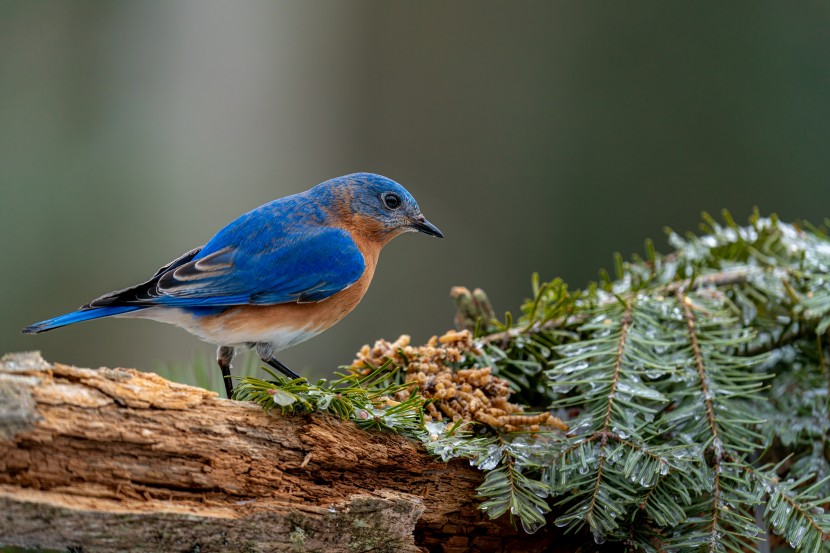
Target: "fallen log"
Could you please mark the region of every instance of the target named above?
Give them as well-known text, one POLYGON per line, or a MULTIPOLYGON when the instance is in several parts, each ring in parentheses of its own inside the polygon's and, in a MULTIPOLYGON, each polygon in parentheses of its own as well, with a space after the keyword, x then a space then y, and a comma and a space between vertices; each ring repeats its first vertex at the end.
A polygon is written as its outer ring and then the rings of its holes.
POLYGON ((214 392, 168 381, 156 375, 129 369, 87 369, 46 362, 36 353, 4 355, 0 366, 0 545, 67 549, 78 551, 195 552, 310 551, 342 552, 376 551, 570 551, 564 542, 552 547, 555 531, 550 524, 532 536, 514 528, 506 517, 492 522, 479 509, 474 490, 481 482, 480 473, 464 462, 443 463, 426 453, 418 442, 387 432, 368 432, 328 415, 284 416, 277 412, 265 413, 258 405, 219 398, 214 392))

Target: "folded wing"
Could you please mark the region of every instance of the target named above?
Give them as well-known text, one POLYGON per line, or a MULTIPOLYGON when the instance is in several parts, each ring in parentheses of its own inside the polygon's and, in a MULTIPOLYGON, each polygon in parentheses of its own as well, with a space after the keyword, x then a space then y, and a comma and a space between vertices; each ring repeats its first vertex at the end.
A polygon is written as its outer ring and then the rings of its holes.
POLYGON ((134 287, 105 295, 93 301, 83 308, 133 305, 138 306, 215 307, 244 304, 266 305, 293 302, 312 302, 322 300, 350 286, 363 274, 365 263, 361 253, 348 233, 341 229, 329 227, 310 227, 301 232, 271 240, 260 235, 258 239, 231 243, 213 240, 201 250, 194 250, 161 269, 149 281, 134 287))

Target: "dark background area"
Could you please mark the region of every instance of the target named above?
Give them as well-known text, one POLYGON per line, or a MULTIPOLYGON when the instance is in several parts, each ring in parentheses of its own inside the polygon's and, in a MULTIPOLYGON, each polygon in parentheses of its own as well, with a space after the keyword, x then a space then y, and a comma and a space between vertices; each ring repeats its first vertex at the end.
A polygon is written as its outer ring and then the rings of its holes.
POLYGON ((304 374, 322 374, 350 360, 361 344, 409 332, 417 343, 452 326, 451 285, 483 286, 499 309, 515 311, 527 295, 533 270, 546 279, 560 276, 579 288, 610 263, 612 251, 641 252, 644 238, 655 237, 664 250, 663 227, 695 231, 702 209, 715 213, 726 207, 742 221, 756 204, 763 212, 820 222, 830 214, 830 9, 826 3, 492 2, 196 2, 40 2, 0 1, 0 239, 2 243, 0 352, 40 348, 47 359, 85 366, 133 366, 148 370, 213 354, 213 348, 173 327, 142 320, 99 320, 34 337, 18 334, 22 326, 71 310, 102 293, 141 281, 170 259, 205 242, 226 223, 257 205, 355 170, 382 173, 404 184, 447 238, 441 241, 408 234, 386 247, 372 288, 355 313, 327 333, 280 355, 285 363, 304 374))

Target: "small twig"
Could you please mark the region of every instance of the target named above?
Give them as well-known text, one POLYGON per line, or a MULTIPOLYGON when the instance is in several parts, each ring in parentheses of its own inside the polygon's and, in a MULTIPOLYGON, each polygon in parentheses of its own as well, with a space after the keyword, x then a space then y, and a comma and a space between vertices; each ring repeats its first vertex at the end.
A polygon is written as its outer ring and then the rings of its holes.
MULTIPOLYGON (((697 333, 695 325, 695 319, 689 303, 682 289, 680 289, 675 293, 678 300, 683 309, 684 316, 688 330, 690 342, 697 372, 704 398, 710 430, 715 440, 719 439, 713 404, 710 391, 706 379, 706 375, 701 348, 697 337, 697 333)), ((721 461, 721 454, 719 451, 717 462, 721 461)))
POLYGON ((704 398, 710 430, 713 437, 713 444, 715 444, 713 496, 713 514, 710 535, 709 551, 714 553, 718 540, 718 533, 719 505, 721 489, 720 480, 720 466, 724 458, 723 447, 716 444, 720 441, 715 415, 714 407, 706 377, 706 372, 701 348, 698 339, 694 315, 687 297, 684 292, 683 288, 678 288, 675 294, 682 307, 688 330, 689 338, 697 372, 704 398))
POLYGON ((600 444, 600 460, 590 505, 585 515, 585 520, 591 519, 597 504, 598 494, 602 479, 605 457, 603 451, 607 443, 610 432, 612 410, 617 386, 620 379, 625 348, 628 336, 628 332, 632 322, 632 316, 634 301, 627 303, 621 320, 620 335, 617 344, 617 348, 614 371, 610 390, 608 394, 608 402, 603 424, 603 428, 600 433, 601 437, 600 444))
POLYGON ((584 316, 575 316, 552 319, 542 324, 534 324, 528 327, 518 328, 512 328, 506 331, 489 334, 478 339, 481 344, 485 345, 497 342, 505 342, 511 339, 524 334, 535 334, 547 330, 551 330, 562 327, 569 324, 577 324, 585 320, 584 316))
POLYGON ((709 286, 724 286, 746 282, 752 275, 763 272, 763 268, 740 268, 702 275, 695 278, 672 282, 658 289, 673 294, 679 291, 694 290, 709 286))
MULTIPOLYGON (((696 290, 700 288, 713 286, 718 287, 746 282, 752 275, 761 272, 763 268, 742 268, 718 272, 679 281, 675 281, 654 289, 656 293, 676 294, 678 290, 696 290)), ((478 341, 483 345, 499 342, 504 342, 521 335, 532 334, 581 323, 587 318, 581 314, 568 317, 562 317, 549 320, 542 324, 537 323, 521 328, 512 328, 505 331, 493 333, 479 338, 478 341)), ((612 303, 618 301, 615 297, 606 303, 612 303)))

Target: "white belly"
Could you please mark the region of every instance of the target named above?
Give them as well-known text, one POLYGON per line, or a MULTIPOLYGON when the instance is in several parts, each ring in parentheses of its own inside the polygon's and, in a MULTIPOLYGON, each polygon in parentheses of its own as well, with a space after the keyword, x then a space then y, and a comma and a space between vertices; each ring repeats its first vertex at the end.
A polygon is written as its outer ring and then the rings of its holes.
POLYGON ((175 325, 186 330, 206 342, 218 345, 238 347, 243 347, 252 343, 262 343, 269 344, 274 352, 285 349, 305 341, 319 334, 320 330, 312 328, 256 325, 243 328, 228 328, 220 323, 204 324, 204 318, 196 317, 186 311, 176 308, 168 308, 154 307, 115 316, 125 318, 143 318, 175 325))

